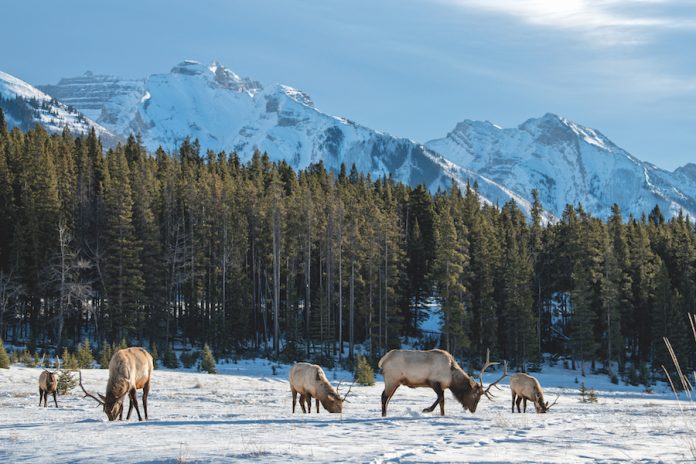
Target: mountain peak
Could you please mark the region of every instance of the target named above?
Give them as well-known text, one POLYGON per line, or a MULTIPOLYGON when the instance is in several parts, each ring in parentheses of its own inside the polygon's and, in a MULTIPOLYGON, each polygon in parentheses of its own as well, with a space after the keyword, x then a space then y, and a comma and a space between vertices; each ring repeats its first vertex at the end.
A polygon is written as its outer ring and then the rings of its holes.
POLYGON ((276 92, 282 93, 301 104, 313 108, 315 108, 314 102, 309 95, 304 92, 300 90, 283 84, 276 85, 276 92))
POLYGON ((209 68, 203 65, 199 62, 194 60, 185 60, 177 64, 169 71, 173 74, 179 74, 191 76, 202 75, 209 71, 209 68))

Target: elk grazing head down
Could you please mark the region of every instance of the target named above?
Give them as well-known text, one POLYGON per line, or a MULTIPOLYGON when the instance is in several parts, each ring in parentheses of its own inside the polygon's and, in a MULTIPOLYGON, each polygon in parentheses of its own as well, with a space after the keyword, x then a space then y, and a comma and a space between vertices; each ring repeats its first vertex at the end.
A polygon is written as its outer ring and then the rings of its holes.
POLYGON ((316 402, 316 412, 319 413, 319 403, 330 413, 341 413, 343 404, 352 388, 352 385, 343 397, 338 393, 338 387, 334 389, 326 377, 322 368, 318 365, 301 362, 295 364, 290 370, 289 379, 293 400, 293 404, 292 409, 294 414, 296 403, 297 395, 300 395, 299 402, 303 412, 311 412, 311 401, 313 397, 316 402), (305 407, 305 401, 307 404, 307 410, 305 407))
POLYGON ((544 400, 544 392, 540 384, 537 379, 524 373, 517 373, 512 376, 510 380, 510 387, 512 395, 512 412, 515 413, 515 405, 517 405, 518 412, 522 412, 519 404, 523 402, 523 411, 526 412, 526 404, 528 399, 533 402, 537 413, 546 413, 550 408, 556 404, 560 395, 557 396, 553 403, 550 404, 544 400))
POLYGON ((396 389, 402 384, 411 388, 424 387, 432 388, 437 393, 437 400, 422 412, 432 412, 439 403, 441 415, 444 415, 444 390, 449 389, 457 400, 467 409, 471 412, 475 412, 479 401, 483 395, 492 400, 491 387, 495 386, 507 376, 507 362, 504 363, 503 375, 497 380, 484 388, 483 379, 485 371, 491 366, 499 363, 490 362, 488 349, 485 363, 481 369, 478 382, 472 379, 458 364, 451 354, 443 350, 436 349, 427 351, 405 350, 393 350, 386 354, 378 363, 384 376, 385 388, 382 394, 382 416, 386 416, 387 406, 396 389))
POLYGON ((79 374, 79 384, 85 394, 85 397, 90 397, 99 403, 110 421, 122 419, 123 409, 123 400, 127 394, 130 401, 127 419, 129 419, 133 408, 135 408, 139 420, 142 420, 137 402, 136 393, 138 389, 143 389, 143 407, 146 420, 148 418, 147 407, 147 398, 150 388, 151 375, 154 368, 152 356, 140 346, 118 350, 113 356, 109 364, 109 377, 106 390, 106 395, 98 394, 96 395, 87 391, 82 384, 81 370, 79 374))

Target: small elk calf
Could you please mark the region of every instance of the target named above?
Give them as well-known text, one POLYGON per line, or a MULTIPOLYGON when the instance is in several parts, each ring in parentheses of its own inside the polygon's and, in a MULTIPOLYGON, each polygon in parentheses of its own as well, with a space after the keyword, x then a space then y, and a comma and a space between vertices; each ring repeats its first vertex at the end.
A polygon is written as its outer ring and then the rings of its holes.
POLYGON ((293 399, 292 408, 293 414, 295 411, 296 401, 298 393, 300 394, 299 403, 304 413, 311 412, 311 406, 312 398, 316 399, 316 412, 319 413, 319 406, 320 402, 325 409, 331 413, 341 413, 343 403, 350 392, 352 385, 346 394, 342 398, 338 393, 337 389, 334 389, 327 378, 322 368, 318 365, 301 362, 296 364, 290 369, 289 376, 289 380, 293 399), (306 400, 308 411, 304 408, 306 400))
POLYGON ((529 375, 522 373, 515 373, 510 380, 510 387, 512 395, 512 413, 515 413, 515 405, 517 405, 517 412, 521 414, 520 405, 523 401, 523 411, 526 412, 527 399, 533 402, 537 413, 546 413, 557 401, 560 394, 552 404, 544 401, 544 392, 540 384, 537 379, 529 375))
POLYGON ((47 407, 47 399, 49 394, 52 394, 56 408, 58 407, 57 404, 56 396, 58 385, 58 377, 57 373, 52 372, 45 370, 39 375, 39 387, 40 397, 39 406, 41 406, 41 402, 44 401, 44 407, 47 407))

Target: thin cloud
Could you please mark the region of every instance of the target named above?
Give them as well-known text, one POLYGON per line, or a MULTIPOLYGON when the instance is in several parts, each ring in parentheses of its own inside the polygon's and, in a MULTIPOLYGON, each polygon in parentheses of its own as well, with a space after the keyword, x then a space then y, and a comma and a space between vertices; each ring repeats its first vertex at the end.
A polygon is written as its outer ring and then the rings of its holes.
POLYGON ((573 31, 592 41, 595 45, 633 45, 649 42, 655 32, 667 29, 696 29, 696 24, 693 20, 681 18, 669 10, 680 2, 653 0, 494 0, 442 0, 446 3, 505 15, 517 18, 531 25, 561 30, 573 31))

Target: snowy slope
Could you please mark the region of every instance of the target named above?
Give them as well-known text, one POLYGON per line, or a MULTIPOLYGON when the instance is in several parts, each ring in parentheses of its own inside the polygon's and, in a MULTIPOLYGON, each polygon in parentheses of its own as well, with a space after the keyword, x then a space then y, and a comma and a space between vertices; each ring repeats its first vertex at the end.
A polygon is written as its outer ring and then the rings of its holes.
POLYGON ((108 143, 117 140, 117 137, 105 128, 86 117, 74 109, 59 101, 27 83, 11 75, 0 71, 0 106, 3 110, 9 126, 27 129, 41 123, 50 132, 60 132, 66 127, 75 134, 87 132, 94 128, 98 136, 108 143))
MULTIPOLYGON (((598 390, 599 404, 579 403, 575 372, 555 367, 537 375, 551 400, 560 393, 558 404, 547 414, 535 414, 531 406, 526 414, 511 414, 507 378, 493 403, 483 398, 475 415, 465 410, 446 392, 446 416, 420 412, 435 399, 432 390, 400 388, 390 403, 387 419, 380 416, 381 377, 373 387, 354 386, 342 415, 291 412, 291 396, 287 381, 288 366, 280 366, 275 377, 268 361, 258 360, 219 365, 220 375, 161 370, 154 371, 148 422, 109 422, 92 400, 83 398, 78 388, 71 395, 58 397, 59 409, 37 407, 36 381, 41 370, 15 366, 0 372, 0 461, 16 463, 85 463, 118 462, 130 463, 209 462, 515 462, 674 462, 693 458, 688 448, 694 434, 693 404, 687 403, 683 414, 673 397, 659 389, 655 394, 644 394, 636 387, 612 386, 605 377, 589 376, 584 379, 587 386, 598 390)), ((87 388, 102 392, 108 376, 107 370, 84 370, 83 381, 87 388)), ((349 373, 326 371, 330 380, 349 380, 349 373)))
POLYGON ((528 120, 516 128, 501 128, 488 122, 466 120, 458 124, 446 137, 428 142, 426 146, 442 155, 456 165, 475 171, 508 188, 511 192, 529 200, 532 188, 538 189, 544 207, 559 218, 566 204, 580 204, 594 215, 605 217, 609 215, 613 202, 618 203, 624 215, 648 213, 657 203, 666 216, 670 216, 682 209, 693 217, 696 212, 696 181, 693 164, 671 173, 637 159, 613 143, 598 131, 585 127, 553 114, 547 114, 540 118, 528 120))
POLYGON ((376 177, 389 175, 412 185, 424 183, 433 191, 450 186, 453 178, 464 186, 467 180, 478 181, 483 196, 492 193, 509 198, 505 188, 475 173, 454 165, 417 143, 378 132, 343 118, 325 114, 318 110, 309 96, 301 91, 285 85, 277 85, 264 89, 260 83, 248 78, 243 78, 216 62, 208 66, 189 59, 173 67, 169 73, 151 75, 141 83, 89 74, 75 78, 63 79, 56 85, 41 87, 89 114, 99 114, 96 120, 124 138, 131 133, 141 133, 146 148, 153 150, 160 146, 174 151, 187 136, 198 139, 202 149, 236 151, 244 161, 249 160, 255 150, 266 151, 273 160, 284 160, 297 169, 305 168, 311 163, 322 161, 328 169, 338 170, 342 162, 349 168, 354 162, 360 171, 376 177))

